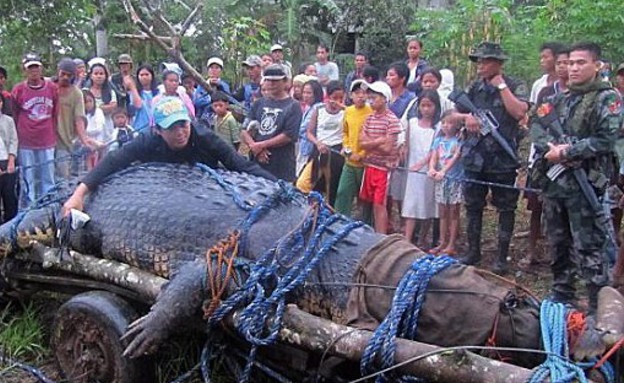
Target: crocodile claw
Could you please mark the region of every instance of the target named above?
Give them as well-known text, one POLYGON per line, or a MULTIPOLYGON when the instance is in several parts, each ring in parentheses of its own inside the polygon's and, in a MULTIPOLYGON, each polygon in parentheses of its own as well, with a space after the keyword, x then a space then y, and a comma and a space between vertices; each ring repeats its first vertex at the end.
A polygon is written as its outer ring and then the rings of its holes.
POLYGON ((153 354, 158 348, 158 346, 164 338, 164 331, 158 323, 161 322, 154 318, 151 312, 150 313, 138 319, 129 325, 127 331, 121 338, 122 342, 128 342, 123 354, 124 357, 137 358, 146 355, 153 354))

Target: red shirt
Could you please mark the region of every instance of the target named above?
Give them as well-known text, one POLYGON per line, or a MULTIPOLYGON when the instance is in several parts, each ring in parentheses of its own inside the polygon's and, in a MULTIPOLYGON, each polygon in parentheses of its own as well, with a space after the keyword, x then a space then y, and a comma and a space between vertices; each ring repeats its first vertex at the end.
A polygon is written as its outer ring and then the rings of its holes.
POLYGON ((26 82, 22 82, 14 87, 12 93, 13 115, 16 125, 20 149, 30 149, 32 150, 53 148, 56 144, 56 132, 58 101, 58 95, 57 86, 48 80, 44 80, 43 86, 39 88, 33 88, 28 86, 26 82))

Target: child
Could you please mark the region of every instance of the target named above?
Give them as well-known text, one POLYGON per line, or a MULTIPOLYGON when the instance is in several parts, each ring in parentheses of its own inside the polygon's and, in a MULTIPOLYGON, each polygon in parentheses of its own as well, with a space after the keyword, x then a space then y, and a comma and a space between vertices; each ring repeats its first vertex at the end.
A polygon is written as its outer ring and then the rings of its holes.
POLYGON ((131 141, 137 134, 133 128, 128 124, 128 117, 127 112, 125 108, 117 108, 112 115, 114 124, 114 128, 112 138, 113 141, 110 145, 108 151, 111 152, 117 150, 122 147, 126 143, 131 141))
POLYGON ((214 112, 214 120, 212 124, 217 135, 237 150, 239 149, 240 141, 240 136, 241 126, 229 110, 229 100, 226 94, 218 90, 212 97, 212 101, 211 106, 214 112))
POLYGON ((18 138, 14 120, 9 116, 2 113, 6 100, 4 94, 0 92, 0 198, 2 205, 3 216, 0 222, 4 223, 15 217, 18 211, 18 199, 16 191, 17 177, 15 162, 17 154, 18 142, 18 138))
POLYGON ((377 232, 385 234, 388 228, 388 216, 386 208, 388 181, 391 170, 397 166, 399 158, 397 143, 397 137, 401 130, 400 120, 386 107, 392 96, 392 92, 389 86, 380 80, 371 84, 363 83, 362 88, 366 89, 373 113, 367 117, 360 133, 360 147, 366 151, 364 172, 360 196, 361 200, 373 203, 374 225, 377 232))
MULTIPOLYGON (((365 120, 373 111, 370 106, 366 104, 366 92, 362 87, 364 80, 355 80, 351 85, 350 94, 352 105, 345 109, 343 121, 343 153, 346 158, 346 162, 341 173, 336 196, 335 208, 337 212, 350 217, 353 205, 353 200, 358 194, 358 190, 362 182, 362 178, 364 169, 362 161, 366 153, 361 149, 359 140, 360 132, 365 120)), ((371 223, 370 205, 366 206, 362 206, 362 222, 371 223)))
MULTIPOLYGON (((83 90, 83 97, 85 106, 86 124, 86 132, 88 137, 93 140, 95 146, 99 148, 104 146, 105 126, 106 122, 104 114, 100 108, 96 106, 95 98, 89 90, 83 90)), ((99 154, 97 150, 91 151, 86 155, 86 166, 87 170, 91 170, 97 163, 99 158, 99 154)))
POLYGON ((402 121, 406 127, 406 147, 407 163, 410 169, 407 179, 405 191, 405 197, 402 208, 402 215, 405 219, 405 236, 409 241, 413 236, 417 221, 420 221, 420 233, 417 246, 426 251, 430 247, 427 237, 431 224, 431 220, 437 216, 434 200, 435 185, 433 180, 427 176, 426 170, 421 172, 422 167, 426 169, 429 163, 432 143, 436 132, 439 128, 440 100, 436 90, 423 90, 420 95, 416 104, 416 108, 410 108, 402 121))
POLYGON ((458 162, 460 156, 459 121, 452 111, 446 111, 442 117, 441 126, 441 134, 435 138, 431 149, 432 153, 429 165, 429 176, 436 180, 435 193, 435 199, 438 204, 440 217, 440 245, 435 249, 438 254, 456 255, 455 243, 458 235, 460 214, 460 205, 462 201, 461 184, 460 178, 461 174, 461 167, 458 162))
POLYGON ((344 91, 339 81, 329 81, 327 85, 327 99, 323 104, 313 110, 306 131, 306 136, 308 140, 314 147, 309 160, 303 169, 296 183, 297 188, 306 193, 316 190, 322 190, 330 204, 334 206, 341 172, 344 164, 344 157, 339 154, 342 149, 343 132, 342 125, 344 113, 342 102, 344 98, 344 91))

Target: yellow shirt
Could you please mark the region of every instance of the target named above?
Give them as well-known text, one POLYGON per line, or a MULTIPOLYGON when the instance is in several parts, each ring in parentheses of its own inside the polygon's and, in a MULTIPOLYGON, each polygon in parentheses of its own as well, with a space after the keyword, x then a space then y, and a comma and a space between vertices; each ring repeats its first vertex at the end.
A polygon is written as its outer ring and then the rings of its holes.
MULTIPOLYGON (((351 150, 351 153, 356 153, 363 158, 365 154, 364 150, 359 148, 359 135, 362 127, 366 119, 373 111, 369 105, 365 105, 364 107, 358 108, 354 105, 353 105, 346 108, 344 112, 343 125, 343 148, 351 150)), ((347 159, 347 163, 352 166, 361 167, 364 165, 361 161, 354 161, 347 159)))

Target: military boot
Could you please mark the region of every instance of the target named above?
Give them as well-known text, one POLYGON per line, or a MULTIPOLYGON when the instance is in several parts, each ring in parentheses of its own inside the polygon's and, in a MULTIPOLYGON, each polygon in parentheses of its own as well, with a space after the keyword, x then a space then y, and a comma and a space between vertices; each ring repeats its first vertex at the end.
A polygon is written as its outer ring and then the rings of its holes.
POLYGON ((478 210, 476 211, 467 211, 467 233, 469 249, 467 253, 464 257, 460 257, 459 261, 467 265, 474 265, 480 261, 481 257, 481 246, 482 216, 482 210, 478 210))
POLYGON ((588 299, 588 310, 587 315, 593 315, 597 313, 598 303, 598 294, 602 286, 597 285, 593 283, 587 283, 588 299))
POLYGON ((497 274, 506 274, 508 271, 508 262, 509 248, 514 227, 515 221, 515 211, 504 211, 499 213, 498 232, 498 251, 497 258, 493 267, 492 271, 497 274))

